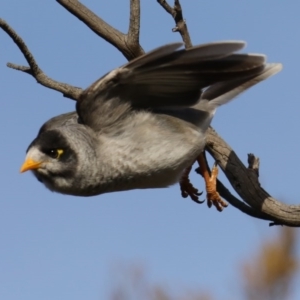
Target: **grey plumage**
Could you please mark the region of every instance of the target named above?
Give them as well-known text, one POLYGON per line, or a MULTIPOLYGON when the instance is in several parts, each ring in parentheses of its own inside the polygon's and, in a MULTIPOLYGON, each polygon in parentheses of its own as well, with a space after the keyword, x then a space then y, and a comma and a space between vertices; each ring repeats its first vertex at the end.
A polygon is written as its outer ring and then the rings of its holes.
POLYGON ((280 71, 281 64, 265 64, 265 55, 251 54, 233 54, 244 46, 244 42, 236 41, 228 41, 203 45, 186 50, 178 50, 182 43, 171 44, 161 47, 103 76, 83 92, 76 105, 76 111, 52 118, 43 125, 36 139, 30 144, 22 171, 32 170, 37 178, 51 190, 66 194, 88 196, 109 192, 141 188, 165 187, 178 182, 184 169, 190 166, 205 147, 205 134, 217 107, 228 102, 246 89, 280 71))

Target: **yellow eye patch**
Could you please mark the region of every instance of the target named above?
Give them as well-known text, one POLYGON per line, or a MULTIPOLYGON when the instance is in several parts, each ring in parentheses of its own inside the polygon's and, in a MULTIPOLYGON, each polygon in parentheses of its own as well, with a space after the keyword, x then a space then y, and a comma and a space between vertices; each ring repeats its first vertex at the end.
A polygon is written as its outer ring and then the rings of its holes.
POLYGON ((58 159, 63 155, 64 151, 63 149, 58 149, 54 148, 50 149, 46 149, 41 151, 50 157, 54 159, 58 159))
POLYGON ((57 151, 57 159, 61 158, 60 157, 64 152, 64 150, 60 149, 55 150, 57 151))

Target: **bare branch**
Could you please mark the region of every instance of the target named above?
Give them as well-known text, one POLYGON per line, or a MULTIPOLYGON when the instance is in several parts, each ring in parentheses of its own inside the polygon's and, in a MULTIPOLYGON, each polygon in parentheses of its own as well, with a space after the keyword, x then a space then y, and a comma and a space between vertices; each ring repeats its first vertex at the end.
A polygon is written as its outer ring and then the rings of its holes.
POLYGON ((119 49, 121 41, 125 38, 125 34, 122 33, 116 29, 111 26, 81 3, 76 0, 56 0, 61 5, 73 15, 75 16, 91 29, 95 33, 102 38, 114 46, 119 49))
MULTIPOLYGON (((105 22, 77 0, 56 0, 60 4, 86 24, 91 29, 98 35, 110 43, 122 52, 125 57, 129 60, 137 57, 145 53, 139 44, 140 12, 140 0, 131 0, 130 21, 130 25, 128 35, 122 33, 105 22)), ((21 38, 4 20, 0 19, 0 26, 13 40, 15 42, 27 61, 30 67, 17 65, 18 64, 8 63, 7 66, 13 69, 21 71, 31 75, 37 80, 37 82, 49 88, 59 91, 66 97, 74 100, 78 99, 83 89, 56 81, 50 78, 41 70, 27 46, 21 38)))
MULTIPOLYGON (((233 206, 238 209, 242 212, 252 217, 253 217, 264 220, 274 221, 271 217, 261 212, 255 210, 240 200, 230 193, 230 191, 225 187, 221 181, 217 179, 217 191, 219 192, 220 196, 226 200, 233 206)), ((211 171, 207 160, 206 153, 204 150, 203 155, 204 159, 206 166, 206 167, 211 175, 211 171)), ((195 172, 201 175, 200 167, 195 170, 195 172)))
POLYGON ((274 220, 273 226, 274 225, 300 226, 300 205, 287 205, 280 202, 269 195, 261 186, 255 173, 251 170, 247 169, 229 145, 211 128, 208 129, 207 142, 206 148, 207 150, 219 164, 232 186, 239 195, 250 207, 256 211, 267 215, 270 220, 274 220))
MULTIPOLYGON (((85 24, 94 32, 99 36, 118 49, 128 60, 131 60, 145 53, 142 48, 138 43, 139 39, 138 35, 139 33, 139 20, 134 20, 130 19, 129 35, 124 34, 111 26, 98 16, 77 0, 55 0, 61 5, 85 24)), ((135 17, 139 17, 139 0, 131 0, 131 10, 130 14, 131 18, 135 17)))
POLYGON ((66 97, 72 99, 77 100, 82 90, 79 88, 71 86, 67 84, 56 81, 48 77, 44 73, 39 67, 33 56, 25 43, 17 33, 2 19, 0 19, 0 26, 12 39, 16 44, 24 56, 30 67, 22 66, 10 63, 7 64, 8 67, 24 72, 33 76, 37 81, 39 83, 44 86, 58 91, 62 93, 66 97))
POLYGON ((182 9, 179 0, 175 0, 174 3, 174 9, 176 13, 175 18, 174 17, 177 26, 176 26, 179 32, 180 33, 185 44, 185 47, 188 48, 192 47, 192 43, 191 40, 187 27, 186 22, 183 18, 182 9))
POLYGON ((181 36, 186 48, 188 48, 192 47, 192 43, 191 40, 186 23, 187 22, 183 19, 183 15, 181 5, 179 0, 175 0, 174 2, 174 6, 173 8, 168 4, 166 0, 157 0, 158 3, 170 14, 171 14, 175 22, 176 26, 176 27, 171 30, 174 32, 179 32, 181 36))
MULTIPOLYGON (((140 12, 140 0, 131 0, 130 19, 130 25, 128 35, 122 33, 108 24, 83 5, 78 0, 56 0, 64 7, 83 22, 98 35, 110 43, 122 52, 125 57, 129 60, 137 57, 145 53, 139 44, 140 12)), ((54 80, 48 77, 40 68, 23 40, 18 35, 4 20, 0 20, 0 26, 13 40, 15 42, 27 61, 30 67, 17 65, 12 63, 8 63, 8 67, 24 72, 33 76, 38 82, 46 87, 59 91, 66 97, 74 100, 78 99, 82 91, 82 89, 63 83, 54 80)))
POLYGON ((38 66, 33 56, 24 42, 21 37, 19 37, 17 33, 8 25, 5 20, 1 19, 0 20, 0 27, 8 34, 18 47, 24 56, 29 65, 32 72, 32 73, 36 75, 37 74, 41 71, 38 66))
POLYGON ((128 43, 132 45, 139 45, 140 24, 140 0, 130 0, 130 18, 128 34, 128 43))
POLYGON ((15 70, 21 71, 30 75, 34 76, 32 71, 30 67, 24 66, 19 65, 11 63, 7 63, 7 67, 8 67, 15 70))
POLYGON ((252 217, 264 220, 273 221, 273 219, 269 216, 252 208, 240 200, 230 193, 230 192, 223 184, 220 180, 217 180, 217 191, 219 192, 220 196, 224 198, 226 200, 233 206, 238 209, 242 212, 252 217))
POLYGON ((168 4, 166 0, 157 0, 158 3, 165 9, 167 13, 171 14, 174 18, 175 15, 175 12, 173 8, 168 4))

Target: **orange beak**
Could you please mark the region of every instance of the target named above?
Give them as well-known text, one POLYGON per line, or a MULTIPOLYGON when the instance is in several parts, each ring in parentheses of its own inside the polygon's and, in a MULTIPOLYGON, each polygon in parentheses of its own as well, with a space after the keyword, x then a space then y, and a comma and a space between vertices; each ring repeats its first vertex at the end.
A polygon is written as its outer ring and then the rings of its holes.
POLYGON ((20 170, 21 173, 25 172, 29 170, 31 170, 38 169, 42 163, 43 162, 37 162, 29 158, 23 163, 23 164, 20 170))

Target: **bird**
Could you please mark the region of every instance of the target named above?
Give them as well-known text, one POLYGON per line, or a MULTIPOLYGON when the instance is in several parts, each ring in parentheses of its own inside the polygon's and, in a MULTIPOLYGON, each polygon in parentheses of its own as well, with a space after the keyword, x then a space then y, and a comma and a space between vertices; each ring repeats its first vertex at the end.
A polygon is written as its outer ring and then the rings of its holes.
MULTIPOLYGON (((31 170, 37 179, 51 191, 76 196, 93 196, 111 192, 139 189, 164 188, 179 182, 183 197, 190 196, 195 202, 201 193, 189 183, 188 175, 194 162, 198 161, 206 182, 207 196, 220 211, 227 205, 221 198, 207 176, 202 155, 205 145, 206 134, 217 108, 231 100, 250 87, 280 71, 283 66, 279 63, 266 63, 266 56, 261 54, 236 53, 245 47, 246 42, 230 40, 203 44, 185 49, 182 43, 167 44, 151 51, 104 75, 82 92, 76 103, 76 111, 53 117, 42 125, 36 137, 27 148, 25 161, 22 166, 20 172, 31 170)), ((212 176, 216 181, 217 166, 212 169, 212 176)))

